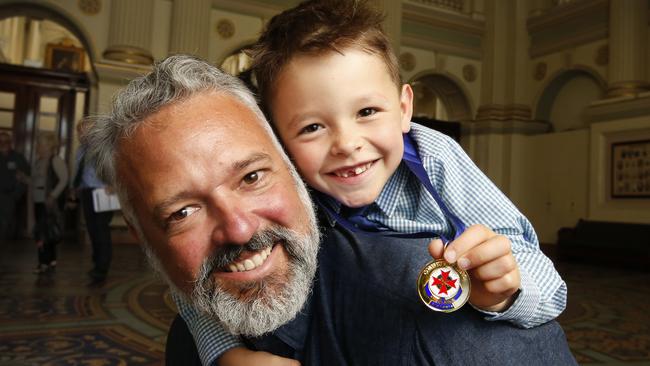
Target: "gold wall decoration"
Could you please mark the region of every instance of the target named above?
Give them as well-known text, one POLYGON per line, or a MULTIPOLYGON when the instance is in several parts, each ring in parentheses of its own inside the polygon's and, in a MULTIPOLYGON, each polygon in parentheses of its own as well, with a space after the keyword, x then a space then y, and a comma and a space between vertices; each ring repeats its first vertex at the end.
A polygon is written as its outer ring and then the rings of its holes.
POLYGON ((534 79, 540 81, 544 79, 547 73, 547 64, 544 62, 538 62, 535 67, 534 72, 534 79))
POLYGON ((472 82, 476 80, 477 74, 475 66, 470 64, 466 64, 462 69, 463 77, 467 82, 472 82))
POLYGON ((94 15, 98 14, 101 10, 102 6, 102 4, 101 0, 78 0, 78 6, 81 11, 86 15, 94 15))
POLYGON ((650 198, 650 140, 642 140, 640 141, 635 141, 615 143, 611 145, 611 180, 611 194, 613 198, 650 198))
POLYGON ((609 49, 608 45, 603 45, 597 49, 594 61, 597 65, 602 66, 606 66, 609 62, 609 49))
POLYGON ((216 24, 216 30, 219 36, 224 39, 228 39, 232 37, 235 33, 235 23, 228 19, 220 19, 216 24))
POLYGON ((45 64, 46 68, 67 72, 83 72, 85 67, 85 52, 83 48, 76 47, 68 42, 63 42, 58 44, 48 43, 46 47, 46 51, 45 64))
POLYGON ((401 68, 406 71, 411 71, 415 69, 416 63, 416 59, 414 55, 409 52, 405 52, 400 55, 399 59, 399 63, 401 68))

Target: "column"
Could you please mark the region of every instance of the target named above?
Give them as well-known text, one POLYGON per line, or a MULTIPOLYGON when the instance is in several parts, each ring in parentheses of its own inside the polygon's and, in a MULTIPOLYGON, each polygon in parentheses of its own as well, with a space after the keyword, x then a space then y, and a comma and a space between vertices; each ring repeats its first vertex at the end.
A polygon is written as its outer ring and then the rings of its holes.
POLYGON ((646 67, 648 39, 648 2, 635 0, 610 0, 609 48, 609 84, 607 97, 614 97, 626 95, 635 95, 650 88, 646 78, 646 67))
POLYGON ((41 21, 37 20, 30 20, 28 25, 27 42, 23 64, 28 66, 39 67, 43 66, 43 57, 41 54, 41 21))
POLYGON ((211 0, 173 0, 169 52, 171 54, 179 53, 192 54, 207 60, 209 48, 210 22, 211 0))
POLYGON ((399 57, 401 44, 402 1, 392 0, 373 0, 373 2, 383 13, 385 17, 383 25, 383 29, 391 42, 395 54, 399 57))
POLYGON ((475 120, 471 125, 469 143, 470 155, 475 162, 507 195, 510 191, 513 147, 512 143, 514 135, 541 133, 549 127, 545 124, 531 121, 532 114, 528 95, 529 89, 526 84, 529 63, 527 52, 529 44, 525 22, 530 8, 522 1, 485 0, 485 34, 483 41, 482 76, 480 102, 475 120))
POLYGON ((153 63, 153 58, 151 54, 152 26, 152 17, 154 0, 111 0, 111 12, 108 43, 108 47, 103 53, 103 57, 110 60, 135 64, 149 65, 153 63))

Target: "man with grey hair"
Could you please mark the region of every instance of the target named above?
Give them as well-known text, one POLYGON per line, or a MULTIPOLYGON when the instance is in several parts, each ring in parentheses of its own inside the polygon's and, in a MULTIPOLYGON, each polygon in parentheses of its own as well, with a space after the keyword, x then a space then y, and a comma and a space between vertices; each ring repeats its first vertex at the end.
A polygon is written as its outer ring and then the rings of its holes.
POLYGON ((100 178, 116 187, 126 220, 131 230, 143 245, 152 263, 168 280, 176 295, 187 300, 200 310, 217 318, 230 331, 236 334, 258 335, 272 331, 295 316, 305 302, 315 270, 318 236, 313 209, 307 191, 278 143, 251 93, 238 81, 204 62, 186 56, 176 56, 159 63, 153 73, 134 81, 116 96, 111 115, 92 118, 92 125, 83 138, 89 160, 94 161, 100 178), (229 266, 246 265, 246 271, 233 272, 229 266))
MULTIPOLYGON (((243 335, 247 346, 312 365, 489 364, 519 365, 530 357, 528 364, 574 364, 561 329, 554 321, 532 329, 518 329, 504 322, 488 322, 468 305, 453 314, 432 313, 414 294, 416 274, 430 258, 427 248, 428 238, 400 238, 351 232, 325 213, 320 214, 321 247, 311 202, 304 187, 249 92, 240 82, 202 61, 186 56, 173 56, 156 65, 150 74, 135 80, 115 98, 111 115, 96 118, 83 139, 89 160, 94 162, 99 176, 117 190, 129 227, 142 243, 153 265, 163 274, 180 300, 194 305, 206 319, 215 320, 230 333, 243 335)), ((171 347, 175 358, 167 364, 198 364, 197 349, 191 347, 171 347)), ((167 350, 181 339, 172 330, 167 350)))

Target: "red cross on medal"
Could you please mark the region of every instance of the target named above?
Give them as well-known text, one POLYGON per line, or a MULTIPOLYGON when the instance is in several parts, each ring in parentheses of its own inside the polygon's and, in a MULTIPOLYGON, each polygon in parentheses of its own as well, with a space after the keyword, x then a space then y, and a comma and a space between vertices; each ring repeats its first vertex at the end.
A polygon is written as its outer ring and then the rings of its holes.
POLYGON ((470 282, 468 273, 464 270, 460 269, 456 264, 450 264, 443 260, 436 260, 427 264, 420 272, 417 283, 419 296, 425 305, 434 311, 451 312, 457 310, 467 302, 470 292, 470 282))

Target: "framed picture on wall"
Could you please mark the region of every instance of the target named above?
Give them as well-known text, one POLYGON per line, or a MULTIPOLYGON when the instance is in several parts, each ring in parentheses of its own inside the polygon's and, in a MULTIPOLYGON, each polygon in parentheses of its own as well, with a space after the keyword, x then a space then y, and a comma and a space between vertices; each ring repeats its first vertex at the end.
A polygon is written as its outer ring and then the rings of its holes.
POLYGON ((46 54, 45 63, 46 67, 51 69, 69 72, 83 72, 85 67, 84 62, 85 53, 83 48, 76 47, 72 45, 62 44, 53 44, 49 43, 46 48, 46 54))
POLYGON ((619 142, 611 144, 611 170, 612 174, 611 179, 612 198, 650 198, 650 140, 638 140, 640 141, 619 142))

